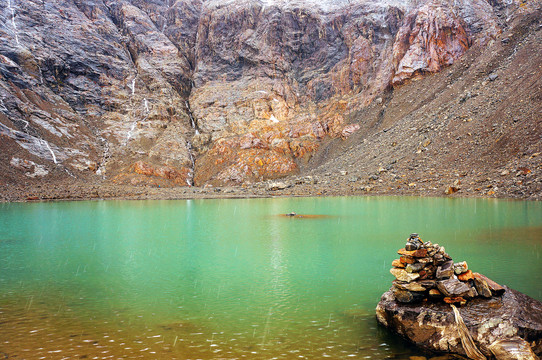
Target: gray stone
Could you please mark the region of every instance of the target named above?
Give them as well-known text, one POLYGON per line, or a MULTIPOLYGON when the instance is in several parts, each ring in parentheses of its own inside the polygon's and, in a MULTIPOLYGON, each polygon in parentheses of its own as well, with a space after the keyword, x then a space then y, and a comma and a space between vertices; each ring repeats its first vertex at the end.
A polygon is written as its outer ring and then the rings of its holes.
POLYGON ((441 264, 437 269, 436 274, 436 278, 439 279, 445 279, 449 278, 453 275, 454 271, 453 266, 453 261, 447 261, 441 264))
POLYGON ((433 255, 433 259, 435 264, 440 265, 447 261, 442 255, 437 253, 433 255))
POLYGON ((464 297, 470 299, 474 298, 478 296, 478 293, 475 287, 471 286, 469 291, 468 293, 464 295, 464 297))
POLYGON ((396 289, 398 288, 393 288, 392 290, 396 300, 402 303, 412 303, 422 301, 425 297, 424 293, 422 292, 416 292, 404 290, 396 289))
POLYGON ((490 298, 492 297, 492 293, 487 283, 484 279, 478 278, 474 278, 474 285, 479 295, 486 298, 490 298))
POLYGON ((459 99, 460 103, 463 103, 469 99, 473 97, 472 96, 471 92, 467 92, 459 99))
POLYGON ((405 270, 410 273, 416 273, 423 269, 424 265, 425 264, 419 263, 416 263, 412 264, 407 264, 406 268, 405 270))
POLYGON ((349 181, 352 182, 356 182, 360 180, 361 179, 357 176, 354 176, 350 177, 349 181))
POLYGON ((417 282, 422 286, 427 289, 431 289, 436 287, 437 280, 421 280, 417 282))
POLYGON ((419 247, 417 244, 411 242, 407 242, 405 246, 405 250, 410 251, 416 250, 420 248, 419 247))
POLYGON ((283 182, 270 182, 272 183, 268 183, 266 187, 266 190, 270 191, 274 191, 281 190, 288 188, 289 186, 287 183, 283 182))
POLYGON ((498 74, 492 73, 488 76, 488 78, 490 81, 494 81, 498 78, 498 74))
POLYGON ((318 183, 318 180, 311 176, 307 176, 303 178, 303 183, 313 185, 318 183))
POLYGON ((452 278, 444 280, 437 282, 437 287, 441 293, 442 293, 446 296, 455 297, 462 297, 470 293, 471 288, 465 283, 460 281, 456 278, 452 278))

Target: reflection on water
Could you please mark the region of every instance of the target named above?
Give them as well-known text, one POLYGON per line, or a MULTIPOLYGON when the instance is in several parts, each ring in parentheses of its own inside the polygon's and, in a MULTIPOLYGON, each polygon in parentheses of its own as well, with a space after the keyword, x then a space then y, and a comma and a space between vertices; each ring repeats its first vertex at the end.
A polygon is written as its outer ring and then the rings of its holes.
POLYGON ((420 353, 375 324, 374 310, 380 295, 391 286, 390 263, 410 232, 419 232, 423 239, 442 244, 454 259, 468 261, 470 268, 538 299, 542 299, 540 249, 542 242, 542 207, 539 203, 484 200, 396 198, 334 198, 330 199, 289 199, 65 203, 0 205, 0 352, 18 358, 131 358, 212 359, 257 358, 261 359, 340 358, 407 359, 420 353), (304 217, 286 217, 293 210, 304 217))

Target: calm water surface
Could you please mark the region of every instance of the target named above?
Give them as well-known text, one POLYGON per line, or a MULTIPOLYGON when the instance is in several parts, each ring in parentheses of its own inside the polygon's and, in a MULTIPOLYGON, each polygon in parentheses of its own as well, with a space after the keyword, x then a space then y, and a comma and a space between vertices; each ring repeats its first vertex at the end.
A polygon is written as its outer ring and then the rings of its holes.
POLYGON ((88 358, 230 359, 239 358, 263 359, 336 358, 406 359, 419 353, 376 325, 374 310, 381 294, 391 286, 390 264, 411 232, 419 232, 422 238, 443 245, 455 261, 467 261, 472 269, 542 301, 542 203, 470 199, 375 198, 295 198, 290 199, 164 201, 120 201, 13 204, 0 204, 0 356, 37 359, 88 358), (280 216, 291 211, 320 216, 297 218, 280 216))

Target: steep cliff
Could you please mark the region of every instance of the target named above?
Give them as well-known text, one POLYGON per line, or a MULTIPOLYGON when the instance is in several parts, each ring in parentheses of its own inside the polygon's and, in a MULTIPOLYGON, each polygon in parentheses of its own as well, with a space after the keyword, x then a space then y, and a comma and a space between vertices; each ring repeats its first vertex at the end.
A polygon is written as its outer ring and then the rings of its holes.
POLYGON ((328 152, 340 157, 336 144, 355 134, 367 134, 383 125, 364 121, 364 113, 370 114, 375 105, 393 98, 393 91, 411 86, 410 82, 454 64, 473 46, 481 48, 501 36, 515 19, 539 12, 540 1, 518 3, 480 0, 370 1, 269 1, 247 0, 216 1, 194 0, 165 1, 151 0, 7 0, 0 3, 0 181, 5 185, 61 180, 166 186, 243 184, 305 172, 327 161, 328 152))

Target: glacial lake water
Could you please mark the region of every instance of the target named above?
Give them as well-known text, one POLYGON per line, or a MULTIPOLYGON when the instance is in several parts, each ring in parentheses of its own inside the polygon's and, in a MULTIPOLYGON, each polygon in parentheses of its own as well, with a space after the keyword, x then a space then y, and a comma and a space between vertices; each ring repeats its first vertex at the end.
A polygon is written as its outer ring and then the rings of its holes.
POLYGON ((157 359, 347 359, 405 359, 421 353, 376 324, 374 309, 382 293, 389 289, 393 278, 389 271, 393 260, 411 232, 418 232, 423 240, 443 245, 455 261, 468 261, 469 268, 542 301, 542 203, 477 199, 345 197, 230 200, 62 202, 58 203, 0 204, 0 358, 55 359, 101 359, 134 358, 157 359), (291 218, 282 215, 291 211, 312 216, 291 218))

